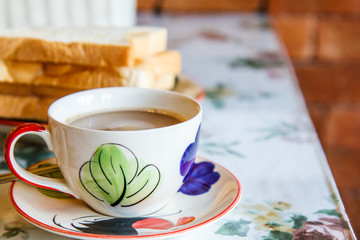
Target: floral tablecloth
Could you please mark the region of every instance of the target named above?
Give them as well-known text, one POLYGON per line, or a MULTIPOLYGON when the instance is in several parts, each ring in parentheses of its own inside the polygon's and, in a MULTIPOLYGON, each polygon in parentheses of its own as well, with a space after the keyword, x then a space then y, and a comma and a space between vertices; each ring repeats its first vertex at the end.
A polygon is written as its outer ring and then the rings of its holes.
MULTIPOLYGON (((173 15, 155 16, 148 14, 141 14, 138 20, 139 24, 166 26, 169 31, 169 48, 180 50, 183 60, 183 74, 202 86, 206 94, 201 103, 203 107, 203 120, 200 136, 199 155, 223 166, 231 171, 239 180, 243 189, 243 194, 239 203, 229 214, 215 222, 184 235, 183 239, 304 239, 355 239, 351 227, 327 162, 308 113, 291 66, 280 42, 275 34, 267 17, 253 14, 195 15, 173 15)), ((9 184, 2 184, 0 192, 0 234, 2 239, 65 239, 63 237, 48 233, 26 222, 13 210, 7 195, 9 184)), ((17 153, 19 158, 31 153, 34 161, 51 156, 45 147, 24 144, 19 146, 17 153)), ((4 171, 6 167, 0 160, 0 168, 4 171)), ((24 160, 23 166, 32 164, 24 160)))

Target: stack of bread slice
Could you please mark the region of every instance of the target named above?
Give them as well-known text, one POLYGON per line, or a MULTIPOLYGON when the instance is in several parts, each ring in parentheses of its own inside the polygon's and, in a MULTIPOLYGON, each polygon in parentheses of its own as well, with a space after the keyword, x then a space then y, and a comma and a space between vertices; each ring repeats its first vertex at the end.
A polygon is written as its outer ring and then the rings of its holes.
POLYGON ((169 90, 174 87, 176 75, 181 72, 181 57, 179 51, 167 50, 167 29, 159 27, 137 26, 136 27, 120 28, 63 29, 44 29, 4 30, 0 31, 0 118, 12 119, 46 121, 47 117, 47 110, 50 104, 58 98, 74 92, 88 89, 105 87, 122 86, 164 89, 169 90))

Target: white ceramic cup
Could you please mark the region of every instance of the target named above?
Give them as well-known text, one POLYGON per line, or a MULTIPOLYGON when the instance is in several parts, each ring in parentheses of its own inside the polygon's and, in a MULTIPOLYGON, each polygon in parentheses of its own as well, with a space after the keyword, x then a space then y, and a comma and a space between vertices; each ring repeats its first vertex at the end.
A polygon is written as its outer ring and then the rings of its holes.
POLYGON ((84 201, 95 210, 103 214, 120 217, 130 217, 141 216, 155 212, 163 207, 179 189, 196 156, 202 111, 201 107, 197 101, 184 95, 169 91, 137 88, 116 87, 89 90, 69 95, 59 99, 52 104, 48 111, 48 125, 29 123, 17 126, 8 134, 5 145, 5 159, 11 171, 23 181, 38 187, 56 190, 67 193, 84 201), (170 113, 175 113, 185 119, 183 122, 165 127, 142 130, 120 131, 109 131, 97 130, 75 127, 68 124, 80 117, 102 112, 110 112, 130 109, 156 109, 170 113), (16 161, 14 154, 14 147, 19 138, 29 134, 34 134, 43 138, 50 150, 54 152, 57 162, 65 180, 53 179, 35 175, 23 169, 16 161))

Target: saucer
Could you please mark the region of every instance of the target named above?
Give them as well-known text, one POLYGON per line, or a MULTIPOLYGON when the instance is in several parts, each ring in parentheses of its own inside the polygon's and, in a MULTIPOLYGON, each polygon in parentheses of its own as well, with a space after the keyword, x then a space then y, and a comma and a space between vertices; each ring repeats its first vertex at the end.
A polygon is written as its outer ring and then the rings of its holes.
POLYGON ((232 210, 240 199, 242 192, 241 185, 235 176, 228 170, 214 162, 198 157, 193 169, 206 169, 200 177, 198 173, 188 175, 179 191, 165 207, 155 213, 145 216, 133 218, 120 218, 103 215, 94 211, 81 201, 60 193, 47 190, 42 190, 19 181, 13 183, 10 190, 10 201, 18 213, 29 222, 47 231, 68 237, 86 239, 125 239, 174 237, 198 229, 215 221, 224 216, 232 210), (204 187, 203 180, 201 187, 196 178, 205 180, 208 184, 204 187))

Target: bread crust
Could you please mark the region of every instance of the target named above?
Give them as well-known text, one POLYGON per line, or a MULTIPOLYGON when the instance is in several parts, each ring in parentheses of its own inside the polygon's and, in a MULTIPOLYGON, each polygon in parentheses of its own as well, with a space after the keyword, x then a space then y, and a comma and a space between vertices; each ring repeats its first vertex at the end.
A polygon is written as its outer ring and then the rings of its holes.
POLYGON ((0 102, 2 103, 2 107, 0 109, 0 116, 3 118, 12 119, 16 119, 30 121, 38 121, 47 122, 47 111, 49 107, 57 98, 48 98, 32 96, 17 96, 5 94, 0 94, 0 102))
MULTIPOLYGON (((96 88, 111 87, 119 87, 126 86, 131 87, 131 83, 129 79, 125 79, 114 77, 112 81, 97 81, 97 79, 108 79, 103 73, 93 74, 86 72, 82 72, 68 77, 64 76, 60 77, 41 77, 37 79, 36 83, 32 84, 2 82, 0 82, 0 94, 10 94, 16 96, 31 96, 52 97, 59 98, 75 92, 96 88), (80 84, 74 84, 74 81, 78 82, 79 75, 84 77, 80 84)), ((175 81, 175 75, 170 74, 157 79, 148 86, 141 85, 141 87, 155 88, 157 89, 170 90, 174 87, 175 81)))
POLYGON ((144 87, 170 90, 174 87, 176 74, 181 72, 181 60, 180 53, 176 51, 166 51, 167 39, 167 29, 158 27, 146 27, 138 26, 126 29, 118 28, 87 29, 84 34, 78 34, 82 29, 67 29, 63 32, 58 29, 32 29, 17 31, 12 29, 0 31, 0 102, 2 106, 0 110, 0 117, 12 119, 47 121, 47 110, 51 103, 58 98, 78 91, 95 88, 119 86, 144 87))
POLYGON ((76 42, 69 43, 57 42, 51 42, 39 39, 23 38, 0 37, 0 59, 45 62, 60 63, 68 63, 80 65, 95 66, 132 66, 135 60, 131 58, 131 45, 106 45, 90 43, 76 42))
POLYGON ((23 29, 9 29, 0 31, 0 59, 7 60, 32 61, 40 62, 59 63, 93 66, 109 66, 113 67, 122 66, 132 66, 136 60, 143 59, 162 51, 166 51, 167 39, 167 32, 166 28, 146 26, 138 26, 126 28, 84 28, 69 28, 65 29, 57 28, 23 29))
POLYGON ((133 67, 94 67, 66 64, 56 64, 32 62, 10 61, 0 61, 0 93, 25 96, 34 95, 38 96, 61 97, 74 92, 84 90, 95 88, 122 86, 154 88, 170 90, 173 87, 175 75, 181 72, 181 60, 180 53, 176 51, 167 51, 157 54, 149 58, 137 62, 137 65, 133 67))
MULTIPOLYGON (((78 88, 70 87, 66 87, 49 85, 12 83, 0 82, 0 101, 2 105, 0 109, 0 117, 2 118, 24 120, 32 120, 46 122, 47 120, 47 111, 50 105, 57 99, 66 95, 82 90, 89 89, 84 85, 78 88), (13 96, 11 93, 17 94, 13 96)), ((174 87, 175 81, 175 75, 166 75, 154 82, 153 88, 164 89, 170 89, 174 87)))

